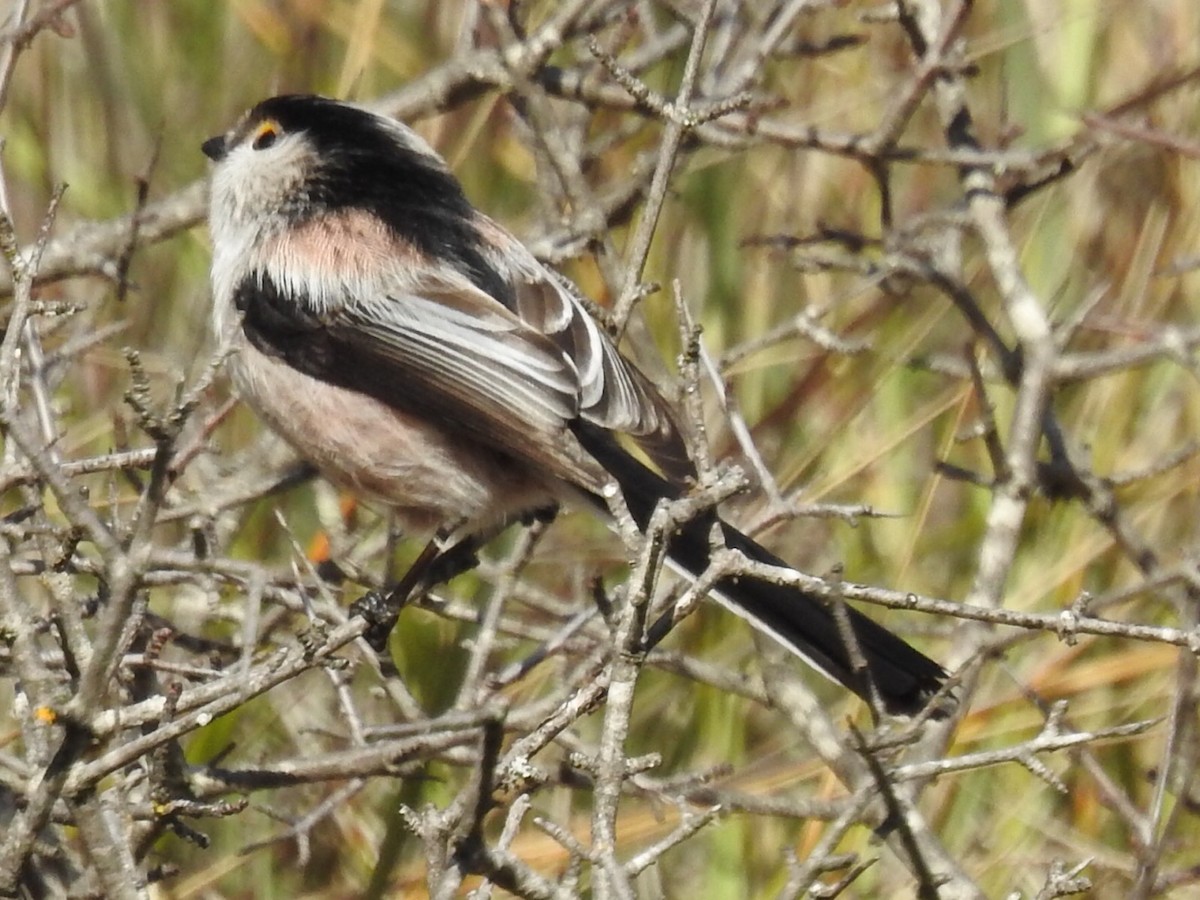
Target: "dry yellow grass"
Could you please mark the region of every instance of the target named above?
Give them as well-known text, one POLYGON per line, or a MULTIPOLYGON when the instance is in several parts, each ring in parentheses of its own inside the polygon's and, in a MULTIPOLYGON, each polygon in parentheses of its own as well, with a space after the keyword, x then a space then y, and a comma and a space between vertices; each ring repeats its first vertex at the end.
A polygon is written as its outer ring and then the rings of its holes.
MULTIPOLYGON (((1032 496, 1003 595, 1006 609, 1058 614, 1086 591, 1103 598, 1130 590, 1095 613, 1123 622, 1194 628, 1179 610, 1195 588, 1200 457, 1182 452, 1200 436, 1196 327, 1200 281, 1199 5, 1189 0, 1063 3, 978 0, 964 27, 968 99, 985 148, 1037 150, 1094 141, 1079 169, 1033 193, 1007 215, 1023 276, 1072 352, 1165 348, 1157 357, 1060 387, 1052 406, 1074 456, 1100 478, 1144 474, 1113 489, 1123 523, 1155 556, 1164 581, 1145 588, 1132 554, 1083 503, 1032 496)), ((976 577, 992 494, 934 469, 940 459, 992 478, 984 442, 972 434, 982 406, 961 365, 968 343, 983 362, 1000 428, 1011 422, 1015 397, 996 374, 996 361, 945 296, 917 279, 797 265, 810 246, 786 250, 754 243, 759 236, 809 236, 824 228, 881 237, 879 186, 857 160, 764 140, 736 150, 707 145, 680 159, 644 277, 681 286, 715 358, 810 310, 832 334, 869 343, 863 354, 836 353, 798 335, 744 355, 728 372, 730 388, 778 485, 808 503, 864 504, 895 517, 785 521, 763 538, 807 572, 842 564, 848 581, 963 601, 976 577)), ((61 36, 43 31, 18 57, 0 119, 7 200, 20 244, 35 240, 56 185, 67 184, 53 234, 130 212, 142 177, 153 203, 205 176, 199 143, 269 92, 310 90, 375 101, 498 36, 473 5, 421 0, 234 0, 205 3, 82 0, 65 13, 61 36)), ((1179 712, 1187 727, 1164 719, 1146 732, 1044 759, 1064 779, 1065 796, 1016 762, 943 777, 922 795, 919 807, 951 857, 986 896, 1036 895, 1054 860, 1090 863, 1095 897, 1191 895, 1196 841, 1194 670, 1183 649, 1149 641, 1031 633, 986 663, 947 755, 1010 747, 1036 734, 1044 721, 1037 704, 1069 700, 1068 726, 1093 731, 1179 712), (1161 843, 1157 883, 1139 883, 1138 831, 1107 792, 1116 790, 1161 843), (1155 798, 1163 765, 1175 765, 1164 798, 1155 798)), ((148 857, 180 872, 152 890, 157 898, 421 896, 426 858, 395 810, 450 802, 470 773, 438 760, 396 779, 371 779, 315 827, 308 842, 264 842, 331 796, 338 786, 318 783, 257 793, 244 814, 194 823, 213 843, 203 850, 173 835, 159 836, 148 857)), ((83 309, 43 328, 47 351, 100 335, 54 377, 59 453, 67 460, 148 444, 121 398, 132 382, 122 347, 138 349, 157 401, 166 406, 179 376, 198 379, 207 358, 207 236, 201 225, 137 248, 125 286, 92 273, 39 286, 38 299, 83 309)), ((638 686, 629 751, 664 754, 661 778, 728 763, 714 786, 760 799, 837 800, 844 790, 777 709, 670 672, 648 671, 638 686)), ((827 133, 866 134, 876 128, 914 68, 899 27, 862 22, 877 3, 816 4, 793 28, 798 46, 859 34, 864 44, 824 55, 783 54, 763 66, 764 118, 827 133)), ((555 174, 505 97, 480 89, 414 122, 452 163, 474 202, 538 246, 579 213, 547 193, 555 174)), ((825 832, 825 820, 730 813, 675 848, 636 883, 645 896, 771 897, 788 882, 787 854, 805 859, 825 832)), ((325 674, 309 671, 187 737, 182 748, 196 765, 230 749, 246 765, 345 747, 336 697, 325 674)), ((236 508, 219 527, 228 557, 290 567, 298 544, 327 529, 349 528, 365 568, 381 577, 384 521, 368 508, 347 526, 327 485, 307 485, 236 508)), ((584 596, 588 576, 621 567, 623 550, 589 522, 559 521, 537 549, 512 616, 540 628, 555 620, 545 605, 584 596)), ((188 546, 190 520, 171 521, 172 508, 200 509, 231 472, 288 457, 242 409, 214 427, 212 449, 183 474, 156 534, 164 547, 188 546)), ((399 663, 408 690, 429 710, 452 702, 473 624, 407 612, 399 663)), ((645 162, 663 128, 649 121, 620 139, 628 114, 551 104, 564 130, 585 119, 593 139, 613 138, 585 170, 600 198, 645 162)), ((894 231, 912 236, 927 215, 965 215, 955 167, 921 164, 891 167, 894 231)), ((236 644, 244 594, 227 587, 166 584, 146 589, 151 611, 236 644)), ((709 608, 686 622, 668 646, 759 685, 754 642, 734 619, 709 608)), ((894 856, 858 827, 836 849, 881 859, 849 889, 852 896, 913 896, 912 880, 894 856)), ((624 855, 670 834, 680 812, 641 793, 624 799, 618 824, 624 855)), ((967 233, 962 241, 960 279, 1007 342, 1015 341, 979 240, 967 233)), ((632 344, 673 364, 679 343, 668 290, 646 299, 632 344)), ((878 613, 935 656, 961 663, 959 623, 910 613, 878 613)), ((534 796, 534 810, 587 841, 591 809, 587 790, 559 783, 534 796)), ((563 845, 527 825, 511 847, 532 868, 554 877, 569 865, 563 845)), ((93 476, 89 501, 102 516, 128 520, 139 499, 128 478, 93 476)), ((901 136, 901 146, 941 152, 946 146, 933 102, 926 97, 901 136)), ((602 264, 578 248, 561 266, 603 305, 614 301, 602 264)), ((0 668, 0 753, 20 746, 14 671, 0 668)), ((684 49, 640 76, 669 94, 681 74, 684 49)), ((56 587, 47 579, 21 576, 22 600, 42 615, 56 587)), ((459 579, 446 593, 464 608, 488 597, 488 577, 459 579)), ((834 721, 865 720, 857 702, 832 689, 823 693, 834 721)), ((864 263, 886 263, 895 244, 850 251, 830 243, 816 248, 864 263)), ((563 670, 551 667, 517 686, 514 703, 550 690, 563 670)), ((349 688, 372 714, 389 708, 361 671, 349 688)), ((738 521, 752 523, 768 509, 760 491, 732 504, 738 521)), ((622 19, 602 33, 615 47, 623 28, 637 35, 623 52, 632 56, 651 39, 622 19)), ((711 443, 720 457, 738 449, 713 406, 711 443)), ((657 33, 669 29, 671 4, 641 5, 657 33)), ((624 219, 606 233, 618 264, 631 230, 624 219)), ((272 627, 301 630, 303 614, 274 607, 272 627)), ((587 748, 598 732, 597 715, 580 722, 572 740, 587 748)), ((589 58, 577 40, 551 58, 564 66, 589 58)), ((0 499, 10 518, 31 499, 12 487, 0 499)), ((496 670, 532 646, 514 639, 497 653, 496 670)), ((203 396, 202 413, 217 409, 228 392, 222 381, 203 396)), ((532 3, 520 15, 538 24, 555 4, 532 3)), ((53 521, 62 521, 49 490, 37 490, 53 521)), ((959 249, 939 243, 924 250, 954 260, 959 249)), ((542 762, 552 769, 568 751, 558 746, 542 762)), ((71 590, 96 590, 81 576, 71 590)))

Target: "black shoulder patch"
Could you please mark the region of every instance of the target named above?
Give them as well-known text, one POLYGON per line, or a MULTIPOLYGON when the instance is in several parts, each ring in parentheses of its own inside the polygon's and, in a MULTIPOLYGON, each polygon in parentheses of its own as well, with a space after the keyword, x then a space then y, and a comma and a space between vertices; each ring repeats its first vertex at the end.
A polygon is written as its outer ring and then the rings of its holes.
POLYGON ((244 278, 235 289, 233 299, 236 309, 243 314, 242 328, 250 344, 264 354, 280 359, 307 374, 322 375, 328 370, 333 350, 326 338, 324 324, 294 297, 286 295, 270 277, 263 273, 252 273, 244 278))

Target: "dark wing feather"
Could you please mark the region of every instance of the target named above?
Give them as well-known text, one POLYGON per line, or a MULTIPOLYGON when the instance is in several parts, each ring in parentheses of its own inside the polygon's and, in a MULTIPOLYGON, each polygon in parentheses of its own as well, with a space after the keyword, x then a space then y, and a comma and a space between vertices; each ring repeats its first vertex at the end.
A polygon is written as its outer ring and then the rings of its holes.
POLYGON ((246 279, 236 293, 247 337, 260 349, 309 374, 371 396, 398 409, 419 413, 485 446, 546 468, 548 473, 595 492, 606 480, 602 472, 580 447, 566 426, 579 416, 580 390, 576 369, 561 349, 488 295, 450 274, 442 279, 432 274, 400 291, 362 298, 319 314, 293 293, 284 294, 265 275, 246 279))
POLYGON ((520 319, 551 340, 572 361, 579 378, 580 419, 632 438, 656 467, 675 482, 696 474, 671 409, 656 387, 634 366, 623 357, 570 284, 536 262, 524 247, 489 219, 484 222, 502 244, 490 260, 498 270, 506 270, 514 290, 515 310, 520 319))

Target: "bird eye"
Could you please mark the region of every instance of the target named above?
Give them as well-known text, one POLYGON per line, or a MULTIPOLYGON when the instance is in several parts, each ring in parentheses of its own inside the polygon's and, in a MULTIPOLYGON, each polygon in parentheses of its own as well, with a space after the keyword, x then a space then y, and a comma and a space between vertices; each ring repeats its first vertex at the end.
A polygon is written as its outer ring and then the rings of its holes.
POLYGON ((256 128, 252 141, 252 147, 256 150, 263 150, 273 145, 281 133, 278 124, 273 121, 267 121, 262 123, 256 128))

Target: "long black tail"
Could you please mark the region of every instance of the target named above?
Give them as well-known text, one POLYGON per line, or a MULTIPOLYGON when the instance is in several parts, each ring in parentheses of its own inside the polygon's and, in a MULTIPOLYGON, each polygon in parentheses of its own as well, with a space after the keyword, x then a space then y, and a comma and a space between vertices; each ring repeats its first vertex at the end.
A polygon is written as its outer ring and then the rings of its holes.
MULTIPOLYGON (((920 711, 945 682, 946 674, 942 667, 900 638, 853 608, 847 607, 848 620, 867 666, 864 673, 853 668, 842 632, 829 605, 819 597, 795 588, 743 577, 718 582, 712 596, 830 678, 865 698, 873 684, 888 713, 912 715, 920 711)), ((582 423, 575 430, 585 447, 617 479, 629 510, 639 527, 646 528, 659 500, 678 497, 681 490, 635 459, 602 430, 582 423)), ((711 529, 716 517, 711 515, 698 518, 681 527, 669 540, 668 555, 676 565, 696 577, 708 567, 711 529)), ((727 545, 755 561, 788 569, 788 564, 722 520, 721 525, 727 545)))

